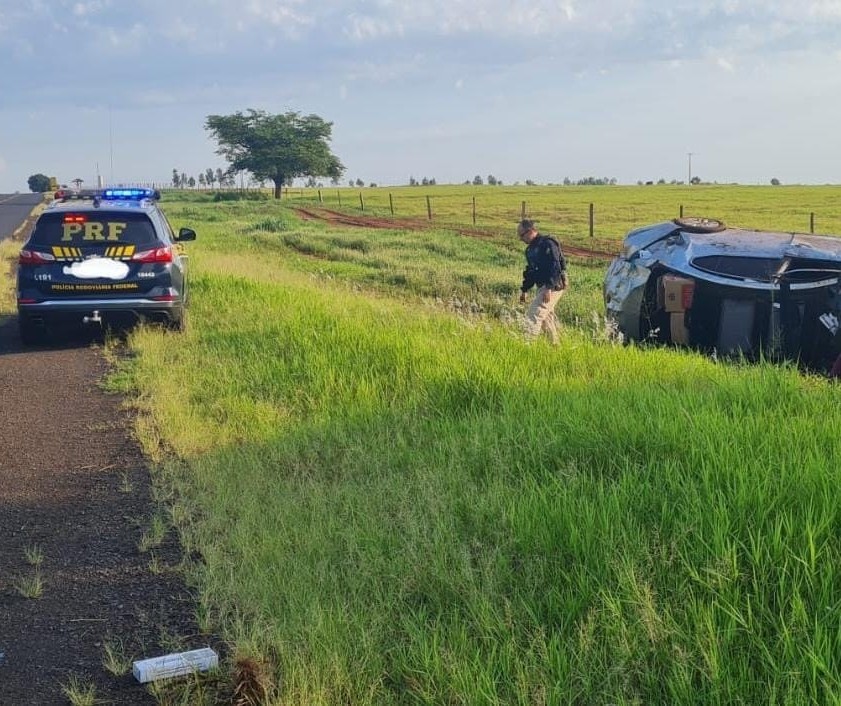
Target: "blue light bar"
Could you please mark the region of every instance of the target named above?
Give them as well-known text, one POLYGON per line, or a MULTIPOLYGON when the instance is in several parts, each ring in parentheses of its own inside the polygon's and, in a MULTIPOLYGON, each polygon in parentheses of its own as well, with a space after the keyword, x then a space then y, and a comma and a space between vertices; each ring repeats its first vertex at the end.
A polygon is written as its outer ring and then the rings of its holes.
POLYGON ((114 188, 112 189, 106 189, 102 191, 102 198, 105 200, 131 200, 154 199, 159 197, 157 190, 146 188, 114 188))

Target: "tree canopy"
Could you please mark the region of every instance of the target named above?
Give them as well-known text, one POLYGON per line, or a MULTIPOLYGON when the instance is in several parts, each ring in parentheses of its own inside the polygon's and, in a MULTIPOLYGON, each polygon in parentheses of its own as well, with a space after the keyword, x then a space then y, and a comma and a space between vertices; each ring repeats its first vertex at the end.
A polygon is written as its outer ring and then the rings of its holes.
POLYGON ((28 186, 31 192, 38 193, 43 193, 50 190, 50 178, 42 173, 32 174, 28 179, 28 186))
POLYGON ((280 198, 282 186, 297 177, 326 177, 338 179, 344 173, 344 166, 330 150, 332 124, 313 114, 305 116, 293 111, 274 115, 261 111, 250 109, 245 113, 239 111, 232 115, 207 115, 205 127, 218 143, 217 153, 225 158, 231 165, 231 171, 247 170, 258 180, 272 180, 275 198, 280 198))

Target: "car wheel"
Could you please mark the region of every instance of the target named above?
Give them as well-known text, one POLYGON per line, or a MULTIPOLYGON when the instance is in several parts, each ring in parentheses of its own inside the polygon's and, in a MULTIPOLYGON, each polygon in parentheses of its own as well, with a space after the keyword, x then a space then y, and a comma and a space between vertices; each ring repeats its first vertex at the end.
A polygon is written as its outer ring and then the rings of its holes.
POLYGON ((686 217, 684 218, 678 218, 674 219, 674 223, 682 228, 682 230, 692 233, 710 233, 719 232, 726 229, 726 224, 717 219, 698 217, 686 217))
POLYGON ((44 328, 41 324, 37 324, 25 319, 19 318, 18 322, 19 328, 19 332, 22 343, 27 346, 40 344, 44 342, 46 338, 46 332, 44 328))
POLYGON ((186 332, 188 321, 187 309, 183 308, 178 319, 172 320, 168 323, 167 327, 169 330, 181 333, 186 332))

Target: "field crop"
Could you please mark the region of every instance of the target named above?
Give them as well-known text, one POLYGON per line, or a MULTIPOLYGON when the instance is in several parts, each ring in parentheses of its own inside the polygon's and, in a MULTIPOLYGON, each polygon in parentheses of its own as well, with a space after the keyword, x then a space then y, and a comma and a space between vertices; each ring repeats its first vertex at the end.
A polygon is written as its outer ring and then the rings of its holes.
MULTIPOLYGON (((193 277, 191 329, 183 336, 142 328, 129 339, 136 354, 114 373, 113 385, 135 394, 141 438, 160 463, 156 476, 187 550, 202 557, 191 569, 203 624, 224 634, 238 654, 255 654, 273 664, 278 704, 832 703, 841 699, 841 530, 839 410, 835 385, 784 366, 729 364, 665 348, 623 347, 610 342, 600 321, 602 262, 571 257, 573 290, 559 304, 566 331, 560 347, 522 342, 514 301, 523 259, 507 210, 488 237, 463 236, 444 226, 422 231, 359 229, 298 220, 291 203, 212 203, 196 196, 163 203, 174 226, 195 226, 200 239, 189 247, 193 277)), ((619 209, 637 208, 647 218, 663 204, 644 201, 657 187, 613 191, 619 209)), ((721 189, 715 215, 750 213, 747 191, 721 189)), ((767 186, 763 198, 785 193, 767 186)), ((797 198, 824 198, 820 189, 797 198)))
MULTIPOLYGON (((752 229, 809 232, 813 213, 815 233, 841 233, 841 186, 793 186, 657 185, 640 187, 463 186, 347 188, 321 190, 323 205, 334 209, 341 202, 343 210, 361 214, 360 193, 367 214, 391 216, 390 194, 396 217, 427 219, 427 195, 432 206, 433 222, 451 226, 472 224, 473 198, 476 202, 476 225, 510 233, 523 211, 523 201, 527 216, 539 220, 541 228, 560 236, 567 242, 586 245, 589 238, 589 206, 593 203, 596 240, 620 240, 631 228, 678 217, 683 206, 683 214, 718 218, 734 226, 752 229)), ((287 201, 292 204, 318 203, 318 189, 289 189, 287 201)))

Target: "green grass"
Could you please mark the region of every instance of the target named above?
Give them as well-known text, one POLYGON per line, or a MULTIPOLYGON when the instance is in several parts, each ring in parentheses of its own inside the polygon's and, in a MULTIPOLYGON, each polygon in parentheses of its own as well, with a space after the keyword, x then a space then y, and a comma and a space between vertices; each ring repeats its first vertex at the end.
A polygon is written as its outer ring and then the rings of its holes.
POLYGON ((102 665, 108 672, 116 676, 121 676, 130 673, 132 669, 133 661, 131 656, 128 652, 124 643, 120 638, 109 635, 107 635, 102 645, 103 650, 102 665))
POLYGON ((29 545, 24 548, 24 555, 28 564, 37 568, 43 563, 44 557, 43 551, 37 543, 32 545, 29 545))
POLYGON ((37 566, 35 572, 29 575, 21 576, 14 580, 13 585, 18 594, 23 597, 29 599, 38 599, 42 597, 44 589, 44 583, 37 566))
POLYGON ((138 551, 145 553, 156 547, 160 546, 164 539, 167 531, 167 523, 158 513, 151 518, 149 526, 144 532, 138 544, 138 551))
POLYGON ((142 329, 130 341, 138 354, 114 375, 113 385, 138 392, 140 434, 148 449, 162 459, 157 479, 166 487, 185 549, 202 553, 202 563, 191 568, 202 624, 223 632, 238 650, 272 659, 283 704, 492 703, 827 703, 841 700, 841 612, 838 605, 841 447, 836 389, 785 366, 728 364, 665 349, 607 345, 600 324, 599 267, 572 261, 573 292, 559 305, 567 331, 561 347, 524 343, 513 321, 522 253, 508 242, 459 237, 442 229, 428 233, 376 232, 301 224, 278 204, 205 204, 195 201, 168 207, 175 226, 194 224, 201 239, 190 248, 193 279, 192 329, 183 336, 142 329), (452 306, 455 297, 479 304, 477 309, 452 306), (457 277, 474 272, 469 294, 457 277))
POLYGON ((815 213, 815 231, 819 233, 841 233, 840 187, 836 185, 816 186, 677 185, 580 187, 576 186, 440 186, 322 189, 323 204, 319 204, 316 189, 289 189, 287 202, 293 205, 319 205, 336 210, 341 195, 341 210, 360 216, 359 192, 364 195, 365 215, 390 216, 389 193, 394 205, 396 218, 427 219, 427 195, 433 206, 433 224, 472 226, 473 199, 476 199, 476 227, 513 233, 513 224, 521 217, 524 201, 527 215, 538 220, 543 228, 560 236, 568 242, 585 245, 589 239, 589 205, 594 205, 595 235, 596 239, 617 239, 634 227, 677 217, 682 205, 684 214, 721 218, 731 225, 749 228, 809 232, 810 214, 815 213))
POLYGON ((86 680, 75 675, 71 675, 67 683, 62 686, 62 692, 71 706, 95 706, 99 701, 96 696, 96 690, 95 686, 86 680))
POLYGON ((14 274, 20 246, 20 241, 15 241, 7 240, 0 242, 0 281, 7 282, 6 286, 0 288, 0 321, 16 312, 16 303, 14 285, 14 274))

